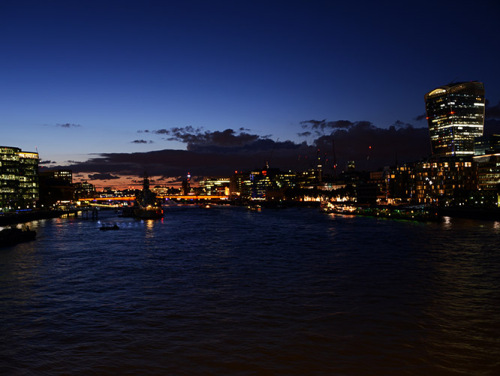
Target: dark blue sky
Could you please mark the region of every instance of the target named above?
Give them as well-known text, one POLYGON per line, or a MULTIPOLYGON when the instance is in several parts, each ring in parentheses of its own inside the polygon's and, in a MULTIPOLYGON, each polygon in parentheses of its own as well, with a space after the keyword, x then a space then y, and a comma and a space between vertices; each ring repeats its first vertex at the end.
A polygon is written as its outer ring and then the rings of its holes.
POLYGON ((186 149, 186 143, 155 131, 189 127, 207 133, 229 129, 281 141, 312 142, 315 137, 301 138, 301 122, 311 120, 370 121, 375 127, 386 128, 398 122, 424 128, 426 123, 414 119, 425 112, 423 95, 434 88, 452 81, 484 81, 487 99, 495 106, 500 100, 498 6, 496 1, 462 2, 385 2, 287 1, 22 1, 0 2, 0 78, 0 122, 2 129, 1 145, 17 146, 27 150, 38 148, 41 158, 63 163, 68 160, 86 161, 92 153, 143 152, 165 149, 186 149))

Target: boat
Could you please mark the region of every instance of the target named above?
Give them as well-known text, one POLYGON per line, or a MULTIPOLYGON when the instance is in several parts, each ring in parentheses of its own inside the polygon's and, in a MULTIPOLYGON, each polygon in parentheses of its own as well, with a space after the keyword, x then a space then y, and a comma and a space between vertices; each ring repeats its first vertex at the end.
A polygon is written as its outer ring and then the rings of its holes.
POLYGON ((31 230, 27 227, 21 229, 13 227, 11 228, 7 228, 0 231, 0 247, 5 246, 10 246, 15 245, 19 243, 35 240, 36 236, 36 231, 31 230))
POLYGON ((147 176, 145 176, 143 182, 143 190, 138 192, 134 201, 133 214, 134 217, 142 219, 158 219, 163 217, 164 213, 161 204, 157 198, 155 193, 149 189, 149 180, 147 176))
POLYGON ((249 205, 248 204, 247 209, 251 211, 261 212, 262 208, 262 206, 260 205, 249 205))
POLYGON ((440 221, 441 217, 435 208, 423 206, 424 205, 406 206, 355 206, 343 203, 338 203, 338 204, 328 201, 326 201, 321 203, 321 210, 328 213, 347 215, 353 215, 368 216, 380 218, 395 219, 422 221, 440 221))
POLYGON ((100 227, 100 230, 103 231, 115 230, 119 230, 119 226, 115 224, 116 225, 110 226, 104 226, 104 225, 100 227))

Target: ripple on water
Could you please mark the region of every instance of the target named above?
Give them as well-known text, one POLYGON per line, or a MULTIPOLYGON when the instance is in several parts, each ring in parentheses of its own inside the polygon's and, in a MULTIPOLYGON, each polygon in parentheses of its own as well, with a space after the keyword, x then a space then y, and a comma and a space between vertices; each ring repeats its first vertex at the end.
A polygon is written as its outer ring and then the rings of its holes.
POLYGON ((499 304, 500 256, 487 245, 499 243, 500 229, 494 223, 453 220, 429 224, 350 217, 329 216, 310 209, 264 210, 258 214, 234 207, 212 210, 189 208, 170 210, 162 221, 138 221, 102 212, 100 222, 76 219, 35 222, 38 240, 0 252, 0 344, 0 371, 4 374, 280 374, 410 375, 417 374, 492 374, 498 369, 500 308, 499 304), (119 224, 120 231, 99 232, 100 223, 119 224))

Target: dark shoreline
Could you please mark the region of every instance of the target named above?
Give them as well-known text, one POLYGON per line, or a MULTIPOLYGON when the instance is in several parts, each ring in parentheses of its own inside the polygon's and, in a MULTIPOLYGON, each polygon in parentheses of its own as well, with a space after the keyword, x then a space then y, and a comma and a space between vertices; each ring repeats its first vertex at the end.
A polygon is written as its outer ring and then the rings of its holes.
POLYGON ((75 210, 70 211, 66 210, 39 210, 35 211, 16 213, 9 213, 0 215, 0 226, 6 226, 29 222, 32 221, 44 219, 58 218, 64 215, 77 213, 75 210))
POLYGON ((439 208, 437 213, 441 216, 447 216, 452 217, 472 219, 481 220, 489 220, 500 221, 500 209, 491 208, 487 209, 483 208, 465 207, 450 207, 448 208, 439 208))

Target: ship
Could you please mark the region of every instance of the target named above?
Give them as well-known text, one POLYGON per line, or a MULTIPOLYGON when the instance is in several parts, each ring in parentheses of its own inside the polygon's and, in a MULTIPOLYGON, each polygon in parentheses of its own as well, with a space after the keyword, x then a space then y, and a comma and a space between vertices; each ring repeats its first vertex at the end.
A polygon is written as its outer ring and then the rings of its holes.
POLYGON ((137 218, 144 219, 155 219, 162 218, 164 214, 162 206, 160 202, 155 193, 150 190, 149 185, 149 180, 147 176, 145 176, 143 182, 143 187, 142 191, 137 192, 133 208, 133 216, 137 218))

